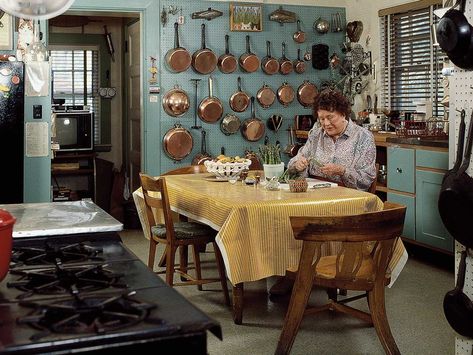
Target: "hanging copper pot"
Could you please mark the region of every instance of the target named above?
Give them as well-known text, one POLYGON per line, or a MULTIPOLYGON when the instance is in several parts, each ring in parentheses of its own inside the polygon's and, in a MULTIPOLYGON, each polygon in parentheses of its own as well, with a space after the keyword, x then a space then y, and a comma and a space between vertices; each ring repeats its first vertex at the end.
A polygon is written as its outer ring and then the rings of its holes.
POLYGON ((237 81, 238 85, 238 91, 232 94, 232 95, 229 100, 229 104, 232 110, 236 112, 242 112, 246 110, 249 105, 250 99, 249 95, 246 92, 242 91, 241 84, 241 77, 238 77, 237 81))
POLYGON ((188 130, 184 128, 179 124, 175 124, 174 127, 167 131, 163 138, 163 149, 167 156, 174 160, 179 161, 183 159, 188 156, 191 152, 193 147, 193 140, 192 136, 188 130))
POLYGON ((308 108, 312 107, 313 104, 318 93, 318 89, 316 85, 312 83, 307 80, 306 80, 298 87, 297 94, 297 98, 299 102, 304 108, 308 108))
POLYGON ((223 106, 221 102, 218 98, 213 96, 213 86, 212 84, 213 80, 210 75, 208 79, 209 89, 209 96, 203 99, 199 105, 198 110, 198 116, 205 122, 210 123, 214 123, 218 121, 222 117, 223 113, 223 106))
POLYGON ((279 69, 279 63, 277 59, 271 56, 271 50, 270 45, 271 47, 270 41, 266 41, 267 51, 267 56, 262 59, 261 63, 261 67, 264 73, 271 75, 278 73, 279 69))
POLYGON ((269 108, 275 102, 276 98, 276 94, 271 87, 270 87, 266 84, 264 84, 258 91, 256 97, 259 104, 265 109, 269 108))
POLYGON ((256 117, 255 112, 255 106, 254 104, 255 98, 251 96, 251 112, 252 114, 250 118, 245 120, 242 125, 241 130, 243 137, 249 141, 253 142, 257 141, 262 138, 265 132, 265 126, 261 119, 256 117))
POLYGON ((287 75, 293 71, 293 66, 291 61, 286 57, 285 53, 286 49, 286 45, 285 42, 282 42, 282 56, 279 60, 279 70, 280 74, 285 75, 287 75))
POLYGON ((239 59, 239 63, 241 68, 246 72, 251 73, 256 71, 260 65, 260 60, 255 54, 251 52, 250 47, 250 37, 248 34, 246 37, 246 53, 242 54, 239 59))
POLYGON ((229 48, 229 36, 225 34, 225 53, 221 55, 218 59, 218 67, 221 72, 225 74, 232 73, 236 70, 237 66, 237 60, 234 55, 230 53, 229 48))
POLYGON ((297 59, 293 61, 294 70, 296 73, 301 74, 305 72, 306 67, 305 62, 301 60, 301 51, 299 47, 298 52, 298 54, 297 59))
POLYGON ((194 70, 198 73, 203 74, 208 74, 214 71, 217 65, 218 60, 216 54, 210 49, 206 48, 205 35, 205 24, 201 24, 202 34, 201 33, 202 38, 202 47, 192 55, 192 66, 194 70))
POLYGON ((176 73, 184 71, 188 69, 191 64, 191 57, 189 52, 184 48, 180 46, 179 42, 178 25, 177 21, 174 25, 175 31, 175 38, 174 47, 167 52, 165 56, 165 62, 169 70, 176 73))
POLYGON ((183 90, 176 84, 175 87, 164 94, 162 101, 163 108, 166 113, 171 116, 176 117, 181 116, 187 112, 190 106, 190 101, 187 93, 183 90))
POLYGON ((294 89, 286 82, 285 82, 278 88, 277 93, 277 97, 279 102, 285 107, 286 107, 291 103, 294 101, 295 95, 294 89))

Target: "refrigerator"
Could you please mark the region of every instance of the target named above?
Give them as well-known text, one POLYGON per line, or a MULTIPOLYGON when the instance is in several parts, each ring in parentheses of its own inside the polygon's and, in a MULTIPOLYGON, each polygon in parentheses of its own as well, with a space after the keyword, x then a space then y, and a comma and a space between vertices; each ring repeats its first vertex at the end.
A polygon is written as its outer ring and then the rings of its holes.
POLYGON ((0 189, 0 204, 13 203, 23 203, 23 180, 24 170, 23 166, 24 154, 24 66, 23 62, 0 61, 0 137, 1 171, 2 173, 0 189))

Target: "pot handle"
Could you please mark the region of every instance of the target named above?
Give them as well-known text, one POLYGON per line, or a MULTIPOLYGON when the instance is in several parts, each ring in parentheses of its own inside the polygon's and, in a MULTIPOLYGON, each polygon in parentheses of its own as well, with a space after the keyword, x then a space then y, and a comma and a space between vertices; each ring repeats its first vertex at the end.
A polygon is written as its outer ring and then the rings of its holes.
POLYGON ((203 24, 202 23, 201 28, 202 43, 201 46, 202 44, 202 49, 206 49, 205 34, 205 24, 203 24))
POLYGON ((285 59, 286 59, 285 52, 286 46, 285 42, 282 42, 282 58, 285 59))
POLYGON ((213 81, 212 76, 209 76, 208 80, 209 90, 209 97, 213 97, 213 81))
POLYGON ((230 52, 229 51, 229 35, 227 35, 229 34, 225 35, 225 53, 227 56, 230 52))
POLYGON ((267 51, 267 57, 270 58, 271 56, 271 54, 270 41, 266 41, 267 51))
POLYGON ((240 92, 242 91, 241 86, 241 78, 240 76, 237 78, 238 90, 240 92))
POLYGON ((201 153, 206 155, 207 154, 206 149, 206 132, 203 128, 201 131, 202 140, 201 138, 201 153))
POLYGON ((253 95, 251 98, 251 118, 254 119, 256 118, 255 111, 255 106, 254 101, 255 103, 255 98, 253 95))
POLYGON ((246 37, 246 48, 247 54, 251 54, 250 45, 250 37, 248 34, 246 37))
POLYGON ((179 41, 178 26, 179 26, 178 22, 175 22, 174 26, 175 32, 174 30, 175 34, 175 38, 174 45, 175 48, 179 48, 180 46, 179 41))

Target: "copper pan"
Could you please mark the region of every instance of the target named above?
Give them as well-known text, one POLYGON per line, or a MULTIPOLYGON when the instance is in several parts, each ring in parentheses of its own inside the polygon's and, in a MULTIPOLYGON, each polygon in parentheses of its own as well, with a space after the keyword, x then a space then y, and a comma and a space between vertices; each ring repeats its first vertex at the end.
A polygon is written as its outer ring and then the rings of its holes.
POLYGON ((298 52, 298 54, 297 59, 293 61, 294 70, 296 73, 301 74, 305 72, 306 66, 304 61, 302 60, 301 59, 301 51, 299 47, 298 52))
POLYGON ((278 88, 277 93, 277 98, 280 103, 285 107, 286 107, 291 103, 292 103, 295 97, 295 93, 293 88, 286 82, 285 82, 278 88))
POLYGON ((298 87, 297 92, 297 98, 299 102, 304 108, 311 108, 315 100, 315 98, 318 93, 318 89, 316 85, 307 80, 306 80, 298 87))
POLYGON ((232 110, 236 112, 242 112, 246 110, 249 105, 250 99, 250 98, 246 92, 242 91, 241 86, 241 77, 238 77, 237 81, 238 83, 238 91, 232 94, 232 95, 229 100, 229 104, 232 110))
POLYGON ((190 102, 189 98, 187 94, 184 90, 180 89, 177 84, 175 87, 164 94, 162 101, 163 108, 166 113, 171 116, 176 117, 181 116, 187 112, 190 106, 190 102))
POLYGON ((270 87, 266 84, 264 84, 258 91, 256 97, 259 104, 265 109, 269 108, 274 102, 276 99, 276 95, 272 88, 270 87))
POLYGON ((214 123, 218 121, 222 117, 223 113, 223 106, 221 102, 218 98, 213 96, 213 89, 212 84, 213 80, 210 75, 208 80, 209 86, 209 96, 203 99, 199 105, 198 110, 198 116, 205 122, 210 123, 214 123))
POLYGON ((240 66, 243 70, 243 71, 251 73, 256 71, 260 65, 260 60, 255 54, 251 52, 250 47, 250 37, 248 34, 246 37, 246 53, 242 54, 239 59, 239 62, 240 66))
POLYGON ((265 132, 265 126, 261 119, 257 118, 255 114, 255 103, 254 105, 255 98, 251 96, 251 110, 252 114, 250 118, 245 120, 242 125, 241 130, 243 137, 247 140, 253 142, 257 141, 262 138, 265 132))
POLYGON ((215 53, 210 49, 206 48, 205 39, 205 24, 201 24, 202 34, 202 47, 192 55, 192 66, 195 71, 201 74, 208 74, 214 71, 217 65, 217 57, 215 53))
POLYGON ((234 55, 229 52, 229 36, 225 34, 225 53, 221 55, 218 59, 218 67, 221 72, 225 74, 232 73, 236 70, 237 66, 237 60, 234 55))
POLYGON ((291 61, 287 58, 285 54, 286 46, 285 42, 282 42, 282 56, 279 60, 279 70, 280 74, 286 75, 292 72, 293 70, 293 65, 291 61))
POLYGON ((297 30, 293 35, 293 40, 297 43, 304 43, 306 39, 306 35, 305 32, 302 31, 300 25, 300 20, 297 20, 297 30))
POLYGON ((165 56, 165 62, 168 69, 172 72, 182 72, 188 69, 191 64, 191 57, 189 52, 184 48, 180 46, 179 42, 178 25, 177 21, 174 25, 175 31, 175 35, 174 48, 169 49, 165 56))
POLYGON ((239 130, 241 126, 241 121, 236 115, 228 113, 222 120, 220 126, 222 132, 226 135, 231 135, 235 133, 239 130))
POLYGON ((179 161, 183 159, 188 156, 191 152, 193 147, 193 140, 192 136, 188 130, 184 128, 179 124, 175 124, 174 127, 167 131, 163 138, 163 149, 167 156, 174 160, 179 161))
POLYGON ((261 62, 261 67, 264 73, 271 75, 278 73, 279 69, 279 63, 277 59, 271 56, 271 54, 270 41, 266 41, 267 53, 266 57, 263 58, 261 62))

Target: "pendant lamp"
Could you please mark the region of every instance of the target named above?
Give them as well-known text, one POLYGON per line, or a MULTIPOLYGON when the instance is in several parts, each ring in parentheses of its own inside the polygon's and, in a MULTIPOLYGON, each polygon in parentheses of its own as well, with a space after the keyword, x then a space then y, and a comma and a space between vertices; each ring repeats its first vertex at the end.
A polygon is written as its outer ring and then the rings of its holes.
POLYGON ((25 19, 49 19, 57 16, 65 12, 72 4, 75 0, 0 0, 0 9, 11 15, 25 19))

